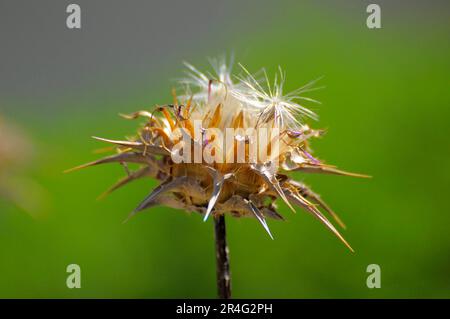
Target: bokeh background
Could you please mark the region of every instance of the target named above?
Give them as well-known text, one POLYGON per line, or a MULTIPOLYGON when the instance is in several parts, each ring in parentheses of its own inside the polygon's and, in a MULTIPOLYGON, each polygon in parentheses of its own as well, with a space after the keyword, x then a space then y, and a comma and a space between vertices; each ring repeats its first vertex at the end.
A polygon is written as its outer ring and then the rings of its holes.
POLYGON ((369 30, 365 25, 367 1, 135 1, 77 0, 82 10, 82 30, 68 30, 65 25, 67 1, 2 1, 0 5, 0 115, 3 122, 14 123, 30 141, 29 152, 20 155, 20 168, 3 167, 35 185, 22 191, 22 197, 37 205, 21 205, 4 198, 0 198, 0 297, 77 298, 137 298, 216 297, 213 222, 202 223, 201 216, 159 207, 141 214, 126 224, 121 223, 133 208, 156 184, 150 180, 139 180, 99 202, 95 198, 125 173, 119 165, 96 167, 65 175, 63 170, 97 158, 93 150, 106 146, 91 139, 92 135, 115 138, 135 133, 137 123, 119 118, 117 113, 127 113, 169 101, 173 80, 183 75, 181 61, 186 60, 202 68, 208 67, 207 57, 232 53, 253 72, 264 66, 273 74, 279 65, 287 70, 287 89, 294 89, 319 76, 324 76, 320 83, 327 87, 311 95, 323 103, 316 110, 320 115, 320 121, 311 125, 328 129, 328 135, 312 144, 317 156, 341 168, 373 175, 371 181, 327 175, 315 176, 297 174, 297 178, 309 184, 341 215, 348 227, 344 234, 356 251, 353 255, 315 219, 300 210, 295 215, 280 203, 286 222, 268 221, 276 240, 271 240, 254 219, 227 219, 234 297, 253 298, 450 298, 450 217, 448 198, 450 175, 449 155, 450 117, 449 69, 450 43, 449 4, 444 1, 376 1, 382 9, 382 30, 369 30), (366 266, 373 263, 381 265, 382 289, 367 289, 366 284, 366 266), (66 288, 66 266, 72 263, 81 265, 82 289, 66 288))

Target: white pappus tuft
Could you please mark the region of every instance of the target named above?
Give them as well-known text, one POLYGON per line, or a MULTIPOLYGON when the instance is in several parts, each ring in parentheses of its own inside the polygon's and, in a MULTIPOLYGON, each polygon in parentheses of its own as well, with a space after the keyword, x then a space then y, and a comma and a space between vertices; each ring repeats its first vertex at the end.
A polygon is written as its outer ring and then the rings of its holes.
POLYGON ((204 104, 215 103, 222 103, 224 107, 224 112, 235 112, 237 108, 250 112, 256 120, 255 127, 267 123, 273 124, 282 130, 286 129, 296 131, 302 127, 304 118, 311 118, 317 120, 318 116, 314 112, 300 104, 299 101, 304 101, 316 103, 321 103, 313 99, 302 95, 304 93, 319 89, 313 85, 319 80, 312 81, 301 87, 283 96, 283 90, 286 78, 285 72, 279 68, 272 85, 264 68, 256 74, 263 74, 262 79, 257 78, 257 75, 251 74, 243 65, 239 64, 242 70, 242 74, 232 76, 231 60, 228 65, 225 58, 219 59, 209 59, 215 74, 203 73, 190 64, 185 62, 187 78, 180 79, 179 83, 186 86, 185 90, 189 95, 180 96, 180 100, 187 100, 191 97, 198 103, 204 104), (196 92, 191 92, 192 87, 196 92))

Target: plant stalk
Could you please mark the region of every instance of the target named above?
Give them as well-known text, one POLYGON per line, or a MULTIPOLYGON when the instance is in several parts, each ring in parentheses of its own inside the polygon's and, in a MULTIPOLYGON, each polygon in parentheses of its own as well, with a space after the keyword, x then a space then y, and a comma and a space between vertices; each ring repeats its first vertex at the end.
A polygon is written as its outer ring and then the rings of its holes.
POLYGON ((224 214, 214 218, 215 234, 216 261, 217 280, 218 296, 221 299, 231 299, 231 279, 229 259, 229 250, 227 245, 226 236, 226 231, 225 218, 224 214))

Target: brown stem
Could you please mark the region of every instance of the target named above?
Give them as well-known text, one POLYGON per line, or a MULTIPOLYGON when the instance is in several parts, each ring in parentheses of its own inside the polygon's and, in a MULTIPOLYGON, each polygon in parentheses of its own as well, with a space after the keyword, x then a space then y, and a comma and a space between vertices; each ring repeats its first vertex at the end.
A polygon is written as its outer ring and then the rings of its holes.
POLYGON ((217 277, 218 296, 222 299, 231 299, 231 280, 229 260, 229 251, 226 240, 226 232, 225 217, 222 215, 214 218, 215 230, 216 261, 217 277))

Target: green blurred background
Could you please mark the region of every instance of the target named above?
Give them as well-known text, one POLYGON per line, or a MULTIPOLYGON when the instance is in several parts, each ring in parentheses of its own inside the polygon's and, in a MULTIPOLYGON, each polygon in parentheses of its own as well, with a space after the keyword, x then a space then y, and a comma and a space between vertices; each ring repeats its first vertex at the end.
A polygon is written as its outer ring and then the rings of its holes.
MULTIPOLYGON (((450 298, 450 249, 448 196, 450 176, 449 120, 450 116, 449 69, 450 44, 449 6, 445 2, 407 1, 378 1, 382 9, 382 29, 370 30, 365 26, 367 1, 246 2, 209 5, 212 11, 223 12, 218 19, 203 20, 209 10, 192 19, 178 9, 179 2, 169 3, 170 9, 162 11, 168 24, 198 23, 203 33, 185 33, 182 40, 174 40, 172 50, 133 61, 143 42, 151 46, 152 33, 128 15, 126 19, 111 17, 106 4, 96 12, 85 0, 78 3, 87 7, 82 30, 76 35, 64 29, 65 4, 49 1, 47 12, 31 11, 42 19, 50 10, 60 17, 54 25, 36 24, 43 39, 47 31, 60 28, 69 43, 75 35, 82 41, 97 29, 95 13, 109 15, 113 33, 124 25, 129 27, 113 39, 119 47, 125 40, 127 60, 114 59, 108 67, 87 69, 79 82, 61 86, 47 80, 45 69, 51 67, 53 59, 83 69, 79 57, 89 60, 91 52, 89 45, 65 51, 61 58, 60 44, 54 44, 53 55, 39 71, 25 69, 36 82, 17 81, 15 88, 1 98, 0 113, 23 129, 34 145, 34 154, 21 173, 45 188, 45 203, 35 219, 7 200, 0 200, 0 297, 74 298, 78 297, 123 298, 212 298, 216 297, 213 222, 202 223, 201 216, 161 207, 151 209, 122 224, 128 214, 156 184, 150 180, 137 181, 100 201, 95 198, 125 173, 119 165, 96 167, 64 175, 63 170, 99 157, 91 151, 106 146, 91 139, 91 135, 118 138, 134 133, 138 123, 121 119, 116 114, 130 112, 169 101, 173 79, 181 76, 182 59, 204 68, 209 67, 205 57, 232 53, 253 72, 264 66, 273 74, 280 64, 287 72, 287 90, 294 89, 320 76, 326 88, 310 95, 323 103, 315 108, 321 120, 310 125, 328 129, 328 133, 312 145, 317 156, 343 169, 370 174, 374 178, 366 180, 335 176, 296 174, 296 178, 312 186, 343 218, 349 228, 342 233, 357 251, 352 254, 316 220, 300 210, 295 215, 279 203, 286 222, 268 221, 275 239, 271 240, 254 219, 226 219, 231 257, 233 297, 241 298, 450 298), (82 289, 66 288, 66 266, 72 263, 81 265, 82 289), (381 266, 381 289, 368 289, 366 268, 370 263, 381 266), (21 85, 30 87, 37 82, 50 93, 21 94, 21 85), (148 33, 150 37, 133 40, 134 35, 148 33), (184 16, 183 21, 170 18, 172 13, 184 16), (146 68, 146 61, 158 66, 146 68)), ((9 47, 8 51, 21 56, 7 60, 18 70, 26 56, 39 68, 38 52, 23 52, 22 47, 9 47)), ((10 39, 27 38, 27 32, 15 30, 24 17, 8 27, 10 39)), ((142 1, 111 5, 116 9, 141 11, 142 1)), ((158 25, 157 33, 171 43, 172 33, 165 35, 165 25, 158 25)), ((14 77, 1 73, 2 81, 9 82, 14 77)), ((2 4, 2 14, 7 15, 8 5, 2 4)), ((183 29, 183 25, 175 25, 174 30, 183 29)), ((104 56, 110 56, 106 45, 104 56)))

